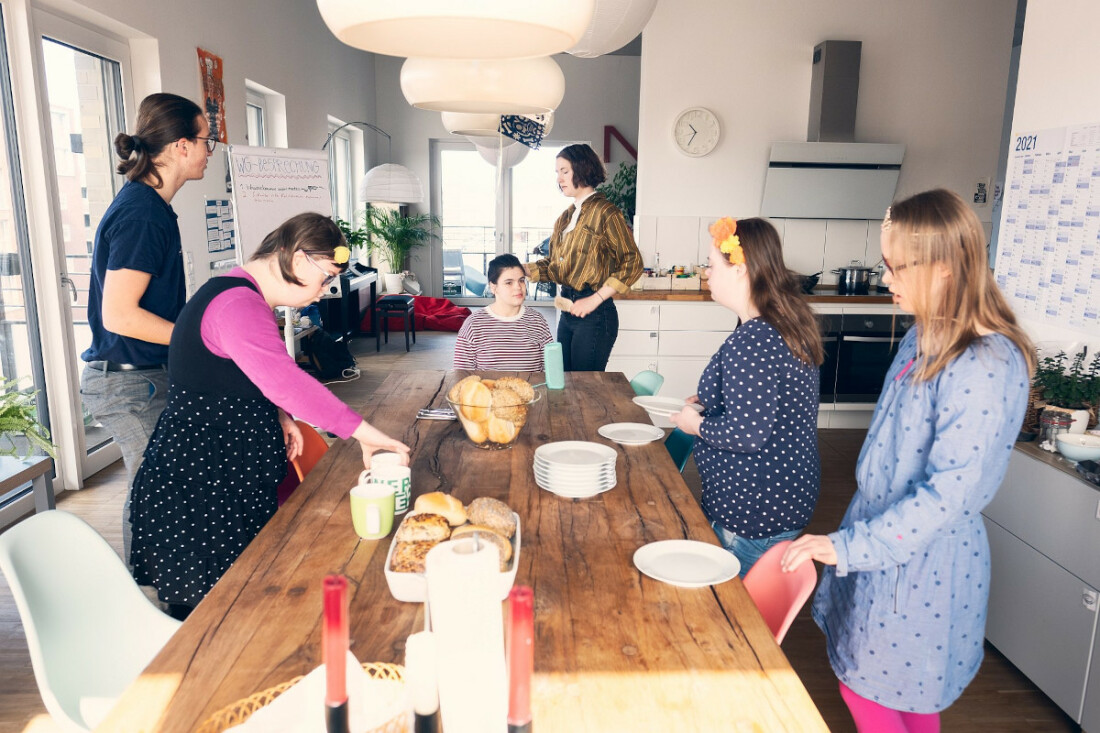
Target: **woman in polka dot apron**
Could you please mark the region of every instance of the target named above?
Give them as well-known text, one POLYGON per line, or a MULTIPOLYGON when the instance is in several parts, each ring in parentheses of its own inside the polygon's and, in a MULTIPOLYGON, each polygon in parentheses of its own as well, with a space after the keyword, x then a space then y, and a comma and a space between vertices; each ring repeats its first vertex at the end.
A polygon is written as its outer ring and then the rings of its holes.
POLYGON ((715 354, 699 379, 698 394, 689 400, 705 407, 701 415, 689 406, 671 418, 686 433, 697 436, 695 458, 702 481, 702 505, 722 545, 740 559, 742 576, 771 545, 795 537, 810 520, 820 488, 820 464, 817 441, 820 366, 824 352, 813 312, 801 294, 800 284, 784 264, 780 238, 773 225, 762 219, 736 220, 725 218, 710 227, 714 243, 709 255, 709 282, 712 299, 736 313, 741 323, 715 354))
POLYGON ((277 487, 287 473, 287 461, 302 453, 302 436, 291 415, 361 444, 365 467, 377 449, 408 454, 408 447, 378 431, 297 366, 287 352, 272 309, 279 305, 300 307, 317 300, 324 287, 347 265, 349 250, 334 221, 318 214, 303 214, 290 219, 267 237, 246 265, 205 283, 182 310, 173 330, 168 356, 169 386, 167 405, 151 438, 133 487, 131 560, 138 583, 155 586, 160 599, 176 617, 184 617, 213 586, 277 510, 277 487))
POLYGON ((960 196, 942 189, 915 195, 889 208, 882 226, 881 247, 886 269, 883 278, 900 310, 915 314, 916 324, 903 338, 881 394, 857 464, 857 490, 838 531, 825 536, 806 535, 792 543, 781 562, 787 572, 812 559, 826 565, 813 606, 813 618, 825 633, 829 660, 840 681, 840 689, 860 732, 939 731, 939 713, 957 699, 977 672, 982 658, 991 559, 981 515, 1002 481, 1026 407, 1033 360, 1032 347, 998 289, 989 268, 982 224, 960 196))

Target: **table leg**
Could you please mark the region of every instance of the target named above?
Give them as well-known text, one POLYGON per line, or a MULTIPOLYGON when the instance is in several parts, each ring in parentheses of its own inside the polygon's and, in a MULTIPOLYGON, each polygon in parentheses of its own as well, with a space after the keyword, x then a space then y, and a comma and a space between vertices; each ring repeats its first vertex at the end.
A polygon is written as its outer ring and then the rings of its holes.
POLYGON ((51 480, 48 475, 44 474, 37 477, 32 480, 33 493, 36 513, 56 508, 54 493, 51 480))

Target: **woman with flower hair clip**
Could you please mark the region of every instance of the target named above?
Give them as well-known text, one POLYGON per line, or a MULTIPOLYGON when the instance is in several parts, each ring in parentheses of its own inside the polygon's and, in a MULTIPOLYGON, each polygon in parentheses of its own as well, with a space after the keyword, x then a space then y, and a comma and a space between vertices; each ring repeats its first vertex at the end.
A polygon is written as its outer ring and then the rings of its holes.
POLYGON ((857 491, 837 531, 826 536, 808 535, 796 540, 785 552, 781 566, 788 572, 813 559, 826 565, 813 606, 813 617, 825 633, 829 660, 859 731, 881 733, 933 733, 939 730, 939 712, 954 702, 977 673, 982 657, 991 557, 980 511, 992 500, 1006 472, 1011 451, 1027 405, 1033 349, 995 283, 987 261, 986 242, 980 221, 958 194, 935 189, 896 203, 888 210, 882 227, 881 248, 886 270, 883 278, 900 310, 913 313, 917 322, 901 341, 872 419, 856 469, 857 491))
POLYGON ((738 221, 725 217, 709 227, 714 243, 709 255, 709 282, 712 299, 736 313, 741 323, 715 354, 699 379, 698 395, 688 400, 704 406, 702 415, 689 406, 671 418, 685 432, 696 437, 695 456, 702 482, 702 505, 722 545, 740 560, 742 577, 770 546, 796 536, 807 525, 816 504, 820 483, 820 465, 816 432, 823 347, 813 312, 802 297, 798 279, 784 265, 780 237, 770 222, 757 218, 738 221))
POLYGON ((246 264, 204 284, 183 308, 173 330, 168 357, 169 387, 167 405, 154 430, 134 484, 132 514, 133 536, 131 560, 137 582, 154 586, 174 617, 187 616, 277 510, 277 487, 287 474, 287 461, 301 454, 304 439, 291 414, 360 444, 366 467, 377 449, 407 453, 409 448, 373 427, 300 368, 288 354, 273 314, 274 306, 301 307, 317 300, 324 288, 346 267, 350 252, 338 227, 330 218, 314 213, 296 215, 269 234, 246 264))

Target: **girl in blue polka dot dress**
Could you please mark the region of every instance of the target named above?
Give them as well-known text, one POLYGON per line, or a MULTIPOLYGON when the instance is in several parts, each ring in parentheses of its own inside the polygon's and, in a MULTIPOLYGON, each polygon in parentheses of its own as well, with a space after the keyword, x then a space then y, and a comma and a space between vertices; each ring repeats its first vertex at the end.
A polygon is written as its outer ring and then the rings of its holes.
POLYGON ((735 221, 726 217, 709 229, 715 241, 709 256, 709 282, 712 299, 736 313, 741 323, 715 354, 701 376, 696 397, 688 399, 705 407, 702 414, 687 406, 671 419, 682 431, 698 437, 693 451, 702 481, 702 506, 723 546, 740 560, 742 577, 770 546, 797 536, 813 514, 820 486, 820 464, 816 433, 823 348, 813 312, 801 295, 800 283, 784 265, 780 237, 773 226, 762 218, 735 221))
POLYGON ((939 713, 957 699, 978 671, 982 658, 991 559, 981 513, 1001 484, 1025 412, 1033 363, 1032 348, 998 289, 989 268, 982 224, 964 201, 953 192, 934 190, 914 196, 888 208, 881 235, 884 277, 900 310, 915 314, 916 324, 903 338, 881 394, 857 464, 857 491, 837 531, 825 536, 806 535, 791 544, 781 562, 787 572, 812 559, 826 565, 811 611, 825 634, 829 660, 840 681, 840 691, 860 731, 926 733, 939 731, 939 713))

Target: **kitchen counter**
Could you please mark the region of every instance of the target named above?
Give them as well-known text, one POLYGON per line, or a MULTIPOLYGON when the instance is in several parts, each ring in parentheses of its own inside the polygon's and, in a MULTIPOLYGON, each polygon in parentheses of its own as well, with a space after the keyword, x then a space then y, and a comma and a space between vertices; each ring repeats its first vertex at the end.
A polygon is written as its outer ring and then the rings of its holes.
MULTIPOLYGON (((619 294, 615 296, 617 300, 628 301, 705 302, 712 302, 710 292, 705 290, 632 290, 625 294, 619 294)), ((812 303, 888 305, 892 303, 892 297, 889 293, 860 295, 838 295, 835 288, 831 287, 815 288, 814 294, 805 296, 812 303)))

